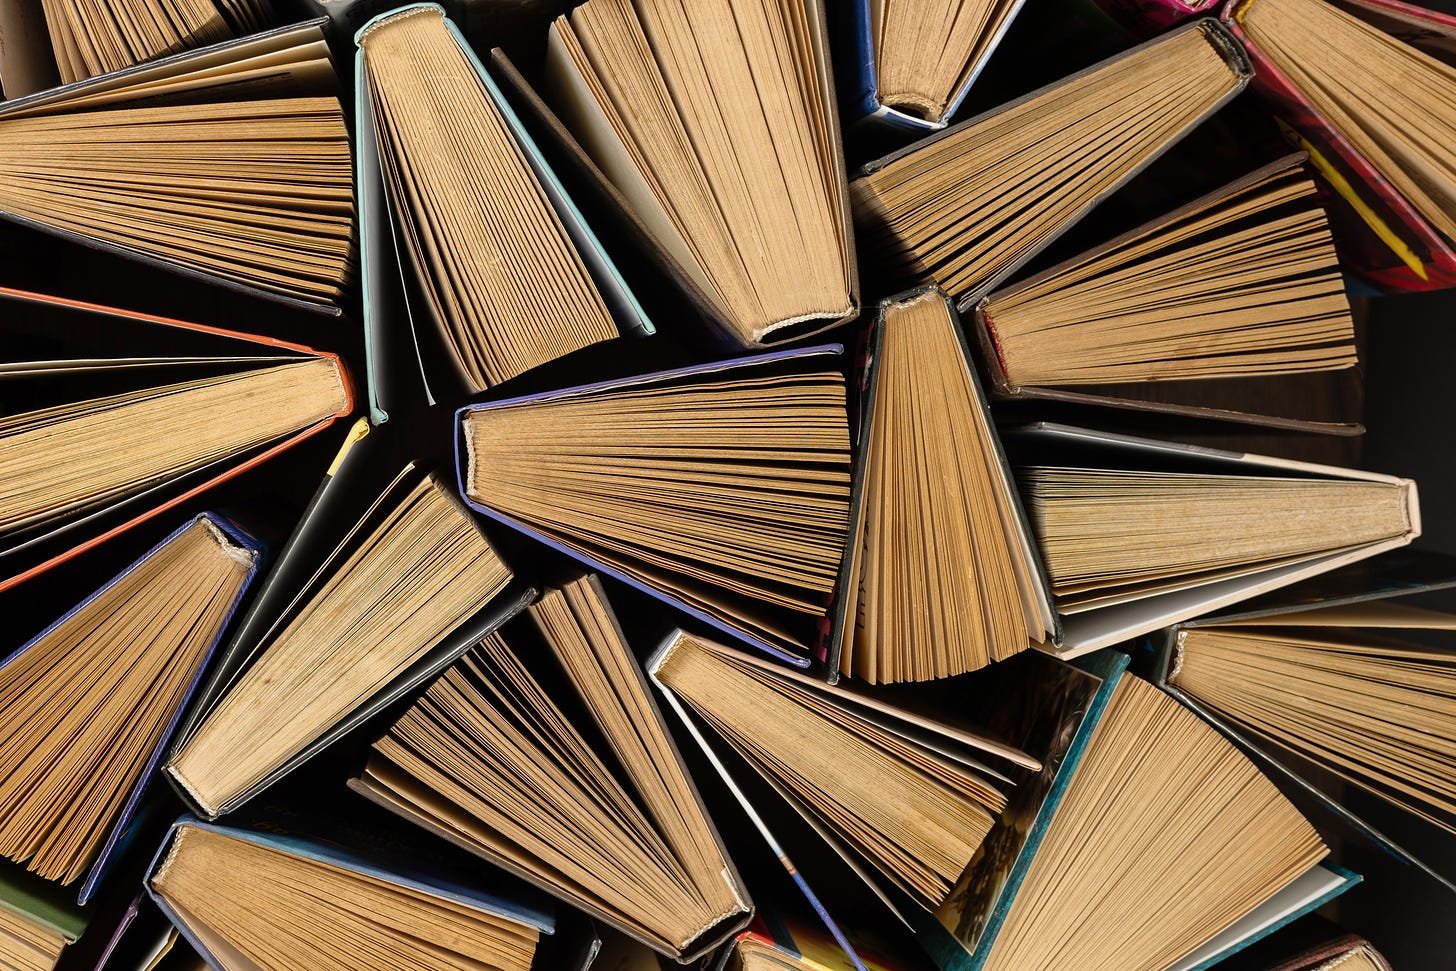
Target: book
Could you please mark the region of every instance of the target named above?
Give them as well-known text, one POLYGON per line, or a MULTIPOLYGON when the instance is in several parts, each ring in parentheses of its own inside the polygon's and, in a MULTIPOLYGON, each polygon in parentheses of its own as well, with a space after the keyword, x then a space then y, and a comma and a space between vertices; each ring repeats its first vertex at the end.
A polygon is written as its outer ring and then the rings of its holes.
POLYGON ((121 534, 212 487, 246 473, 293 446, 322 432, 353 409, 351 384, 339 356, 296 343, 1 287, 0 304, 6 311, 7 350, 0 377, 19 407, 0 423, 0 476, 7 498, 0 506, 0 590, 9 589, 121 534), (181 421, 190 429, 187 436, 171 434, 181 421))
POLYGON ((939 0, 852 0, 843 14, 841 85, 847 116, 862 123, 871 122, 908 130, 940 130, 947 126, 1022 6, 1022 0, 996 0, 971 4, 949 3, 939 0))
POLYGON ((8 0, 0 6, 0 27, 6 42, 0 53, 0 91, 9 99, 30 95, 62 83, 71 83, 129 67, 170 54, 260 32, 270 26, 274 16, 267 0, 180 0, 176 2, 134 2, 92 6, 68 0, 8 0))
MULTIPOLYGON (((832 938, 811 925, 781 920, 770 921, 761 917, 735 938, 731 954, 725 967, 731 971, 791 971, 798 968, 807 971, 848 971, 858 968, 832 938)), ((866 958, 862 966, 865 971, 892 971, 897 966, 889 961, 866 958)))
POLYGON ((506 593, 512 572, 451 489, 414 463, 389 464, 395 455, 366 439, 346 449, 239 628, 167 758, 164 771, 186 800, 211 818, 230 812, 449 664, 473 641, 517 610, 527 595, 506 593))
POLYGON ((597 167, 624 198, 655 243, 705 301, 726 343, 742 348, 781 343, 819 332, 857 313, 858 282, 823 9, 819 0, 782 0, 769 4, 730 1, 703 17, 647 0, 631 3, 590 0, 551 24, 544 69, 548 99, 597 167), (778 158, 778 165, 763 167, 759 159, 778 158))
POLYGON ((530 881, 666 956, 686 964, 717 945, 747 921, 752 905, 675 747, 597 577, 585 573, 546 590, 518 621, 491 635, 457 662, 373 745, 367 766, 349 786, 385 807, 530 881), (553 656, 557 666, 548 668, 525 659, 553 656))
MULTIPOLYGON (((833 693, 743 652, 677 630, 652 657, 649 668, 655 681, 717 732, 798 811, 829 830, 922 907, 933 908, 944 901, 971 862, 1008 800, 1002 780, 980 763, 947 757, 851 705, 837 704, 833 693)), ((999 756, 1026 760, 1024 753, 1010 752, 988 740, 979 743, 999 756)))
POLYGON ((229 621, 259 568, 260 551, 252 539, 215 514, 202 514, 185 525, 1 662, 0 762, 5 780, 0 786, 0 853, 44 878, 66 886, 86 877, 77 895, 83 904, 93 893, 118 850, 171 735, 229 621))
POLYGON ((849 550, 845 557, 833 624, 822 657, 832 676, 843 674, 872 683, 926 680, 965 673, 1055 637, 1056 627, 1038 555, 952 304, 942 291, 926 288, 883 300, 869 332, 858 386, 859 412, 849 550))
POLYGON ((477 877, 466 883, 453 873, 441 874, 425 862, 365 847, 355 848, 287 832, 213 825, 185 816, 175 822, 146 879, 147 891, 193 946, 219 971, 242 971, 246 968, 336 969, 455 968, 472 964, 510 971, 529 971, 539 938, 553 931, 551 914, 486 891, 477 877))
POLYGON ((1012 462, 1045 567, 1061 630, 1052 643, 1060 656, 1071 657, 1136 637, 1410 543, 1422 530, 1416 483, 1394 476, 1042 423, 1003 430, 1003 440, 1012 462))
POLYGON ((217 44, 0 104, 0 216, 82 244, 296 306, 333 314, 351 272, 354 226, 352 165, 337 76, 318 20, 217 44), (228 177, 218 177, 217 160, 226 160, 228 177))
MULTIPOLYGON (((1256 69, 1254 85, 1273 106, 1291 143, 1309 152, 1322 178, 1345 264, 1378 287, 1393 292, 1443 289, 1456 285, 1456 254, 1449 191, 1440 189, 1439 159, 1445 150, 1430 99, 1452 84, 1456 17, 1398 0, 1343 0, 1339 3, 1273 3, 1260 10, 1245 0, 1235 0, 1222 5, 1221 16, 1242 43, 1256 69), (1341 88, 1341 80, 1358 70, 1358 83, 1341 88)), ((1213 8, 1200 0, 1098 0, 1115 16, 1141 31, 1155 31, 1213 8)))
POLYGON ((1316 917, 1309 917, 1280 931, 1237 955, 1220 966, 1228 971, 1336 971, 1391 971, 1391 966, 1384 956, 1365 938, 1344 931, 1337 926, 1316 917))
POLYGON ((1448 134, 1456 119, 1442 114, 1443 92, 1456 91, 1456 71, 1446 50, 1436 56, 1401 39, 1411 28, 1431 30, 1447 42, 1456 32, 1456 18, 1438 15, 1404 3, 1358 3, 1346 8, 1312 0, 1231 3, 1223 13, 1255 61, 1261 90, 1272 96, 1288 123, 1323 154, 1333 172, 1353 174, 1364 220, 1388 245, 1385 267, 1372 274, 1377 283, 1402 289, 1431 289, 1456 285, 1452 243, 1456 238, 1456 184, 1447 174, 1453 163, 1448 134))
POLYGON ((993 397, 1069 402, 1247 422, 1297 430, 1349 434, 1363 430, 1358 423, 1331 420, 1343 416, 1314 410, 1284 415, 1251 413, 1263 400, 1303 402, 1300 390, 1359 382, 1354 324, 1326 216, 1304 156, 1297 153, 1266 165, 1161 217, 1017 283, 993 290, 976 301, 974 317, 993 397))
MULTIPOLYGON (((602 249, 535 149, 466 42, 436 4, 417 4, 373 18, 356 34, 361 208, 364 230, 366 291, 376 290, 375 276, 389 276, 394 254, 414 275, 426 309, 421 317, 433 321, 460 380, 474 394, 547 362, 618 335, 613 310, 624 319, 624 329, 646 334, 653 330, 602 249), (395 215, 396 232, 386 212, 374 213, 376 203, 395 215)), ((400 327, 399 320, 384 319, 382 300, 367 292, 365 307, 371 354, 377 356, 386 338, 382 330, 400 327)))
POLYGON ((849 438, 844 376, 839 370, 837 344, 766 353, 465 407, 457 413, 457 466, 460 491, 473 508, 789 663, 807 668, 818 626, 825 616, 846 544, 849 507, 849 438))
POLYGON ((887 274, 939 285, 965 310, 972 294, 1001 282, 1060 233, 1247 85, 1251 69, 1235 39, 1216 21, 1202 19, 867 164, 850 187, 861 243, 887 274))
POLYGON ((1318 865, 1327 852, 1317 833, 1257 768, 1208 725, 1142 680, 1129 676, 1118 678, 1030 858, 998 908, 998 925, 973 943, 954 934, 935 956, 943 967, 1001 969, 1046 967, 1056 953, 1074 953, 1088 966, 1152 969, 1203 967, 1297 914, 1314 908, 1359 879, 1318 865), (1151 895, 1160 900, 1155 915, 1143 909, 1151 895))
MULTIPOLYGON (((1359 834, 1450 887, 1456 878, 1419 858, 1339 804, 1338 781, 1367 790, 1446 835, 1456 833, 1441 733, 1450 707, 1449 643, 1456 617, 1407 602, 1406 598, 1451 586, 1456 580, 1429 574, 1426 582, 1415 586, 1373 583, 1355 594, 1333 591, 1319 599, 1304 598, 1192 620, 1169 629, 1158 641, 1158 654, 1152 673, 1155 682, 1211 722, 1271 771, 1310 795, 1359 834)), ((1401 832, 1403 842, 1417 833, 1401 832)))
POLYGON ((0 961, 17 971, 51 971, 68 946, 76 941, 87 928, 89 914, 84 911, 57 886, 18 867, 0 863, 0 961))

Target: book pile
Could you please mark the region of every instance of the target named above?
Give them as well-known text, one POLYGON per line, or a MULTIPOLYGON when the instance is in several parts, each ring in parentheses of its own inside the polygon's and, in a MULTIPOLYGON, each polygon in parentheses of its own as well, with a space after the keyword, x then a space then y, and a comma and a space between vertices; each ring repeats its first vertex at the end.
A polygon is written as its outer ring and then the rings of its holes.
POLYGON ((0 611, 10 643, 0 648, 0 968, 21 971, 548 971, 1202 971, 1320 971, 1451 966, 1405 924, 1370 917, 1367 894, 1408 892, 1456 906, 1456 615, 1456 558, 1425 547, 1419 489, 1364 424, 1372 315, 1374 293, 1456 288, 1456 17, 1379 0, 962 0, 543 0, 404 3, 358 0, 0 0, 0 611), (1398 861, 1354 890, 1373 848, 1398 861))

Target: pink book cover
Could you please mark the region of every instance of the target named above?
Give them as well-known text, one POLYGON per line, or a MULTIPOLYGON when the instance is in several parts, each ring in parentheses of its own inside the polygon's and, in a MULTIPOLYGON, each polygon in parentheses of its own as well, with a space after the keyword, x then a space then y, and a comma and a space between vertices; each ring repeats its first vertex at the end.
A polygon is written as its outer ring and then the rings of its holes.
MULTIPOLYGON (((1292 144, 1308 153, 1321 178, 1322 200, 1329 212, 1343 264, 1384 291, 1424 291, 1456 287, 1456 248, 1437 233, 1400 193, 1303 96, 1288 77, 1272 64, 1242 30, 1241 18, 1254 0, 1228 0, 1220 16, 1245 48, 1255 69, 1252 85, 1273 105, 1292 144)), ((1456 64, 1456 18, 1395 0, 1338 0, 1335 5, 1401 40, 1456 64)), ((1141 35, 1156 34, 1194 17, 1206 15, 1218 0, 1095 0, 1110 17, 1141 35)))
MULTIPOLYGON (((1342 260, 1382 289, 1403 291, 1444 289, 1456 286, 1456 249, 1436 232, 1396 188, 1365 159, 1297 89, 1287 76, 1271 63, 1241 29, 1242 15, 1255 0, 1228 0, 1221 17, 1243 44, 1255 68, 1254 87, 1270 100, 1300 147, 1305 148, 1329 187, 1331 217, 1342 244, 1342 260)), ((1430 51, 1433 46, 1419 39, 1443 38, 1448 50, 1456 33, 1456 18, 1393 0, 1349 0, 1337 6, 1430 51), (1398 31, 1389 28, 1404 24, 1406 29, 1398 31)))

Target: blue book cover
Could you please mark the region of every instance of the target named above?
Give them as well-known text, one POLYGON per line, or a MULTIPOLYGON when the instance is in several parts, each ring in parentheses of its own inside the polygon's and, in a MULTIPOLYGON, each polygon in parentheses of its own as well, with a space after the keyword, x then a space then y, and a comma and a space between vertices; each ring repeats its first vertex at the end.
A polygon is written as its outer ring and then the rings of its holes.
POLYGON ((467 493, 468 451, 464 433, 464 419, 471 413, 515 405, 608 393, 662 384, 706 374, 736 371, 793 360, 839 356, 843 349, 839 344, 827 344, 737 357, 709 363, 466 406, 457 411, 455 440, 457 481, 460 494, 471 508, 585 564, 591 569, 614 578, 677 608, 699 620, 783 662, 799 668, 808 668, 810 657, 791 654, 744 630, 738 628, 691 606, 674 596, 603 562, 561 544, 520 520, 472 500, 467 493))
POLYGON ((158 743, 150 754, 120 813, 111 825, 108 836, 82 883, 78 895, 79 902, 84 904, 93 896, 111 864, 125 847, 144 794, 156 775, 158 765, 214 654, 239 605, 259 572, 262 556, 261 544, 236 525, 216 513, 205 512, 184 524, 102 587, 90 595, 0 663, 0 672, 13 663, 35 645, 63 626, 80 611, 156 555, 185 532, 201 522, 216 530, 229 546, 248 558, 250 565, 224 616, 186 683, 181 702, 170 714, 158 743))
POLYGON ((360 845, 317 838, 305 824, 303 833, 291 830, 295 820, 285 819, 282 825, 244 828, 207 823, 187 814, 176 821, 154 858, 146 879, 147 893, 214 969, 227 971, 208 942, 220 941, 215 931, 195 923, 153 886, 153 879, 165 867, 176 847, 179 833, 187 827, 212 832, 303 859, 338 868, 360 876, 415 890, 459 905, 510 920, 549 936, 555 929, 555 917, 548 903, 522 888, 505 896, 484 888, 479 880, 467 878, 446 863, 436 867, 429 853, 420 854, 386 844, 370 845, 362 830, 330 826, 331 831, 360 845))

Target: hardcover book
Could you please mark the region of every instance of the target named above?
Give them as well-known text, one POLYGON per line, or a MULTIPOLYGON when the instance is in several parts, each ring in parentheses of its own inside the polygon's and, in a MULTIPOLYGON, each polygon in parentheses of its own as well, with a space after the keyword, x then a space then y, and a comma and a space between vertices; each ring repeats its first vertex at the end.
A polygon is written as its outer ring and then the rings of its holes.
POLYGON ((292 306, 333 315, 352 273, 355 230, 350 151, 337 74, 319 20, 212 45, 0 104, 0 217, 91 247, 292 306), (226 160, 228 177, 219 178, 218 160, 226 160), (65 164, 48 164, 60 152, 65 164))
MULTIPOLYGON (((1353 593, 1335 587, 1319 598, 1294 598, 1281 604, 1219 614, 1175 625, 1159 637, 1153 676, 1157 684, 1212 723, 1266 768, 1311 795, 1342 823, 1456 891, 1456 877, 1425 862, 1342 806, 1330 787, 1339 780, 1370 792, 1449 836, 1456 832, 1444 739, 1451 734, 1452 638, 1456 617, 1409 602, 1409 598, 1456 585, 1451 573, 1427 572, 1423 581, 1410 582, 1397 562, 1389 573, 1375 560, 1364 588, 1353 593)), ((1402 831, 1402 841, 1418 834, 1418 830, 1402 831)))
POLYGON ((649 335, 654 329, 611 261, 470 46, 436 4, 416 4, 375 17, 356 34, 358 192, 363 241, 365 332, 372 416, 377 423, 387 419, 390 400, 399 398, 407 359, 414 358, 428 399, 455 383, 476 393, 556 358, 623 333, 649 335), (430 375, 419 345, 431 335, 440 343, 453 376, 430 375), (452 98, 440 100, 448 85, 452 98))
POLYGON ((5 781, 0 787, 0 853, 45 878, 67 886, 83 878, 77 899, 88 901, 119 851, 163 754, 232 617, 259 568, 260 552, 253 540, 224 519, 208 512, 195 518, 0 663, 0 765, 5 781))
POLYGON ((535 884, 679 963, 691 963, 717 947, 747 921, 753 906, 686 769, 597 578, 586 573, 547 589, 517 622, 490 636, 442 675, 416 704, 375 742, 364 771, 349 786, 386 808, 535 884), (554 655, 556 665, 530 660, 554 655))
POLYGON ((403 966, 444 971, 468 959, 507 971, 529 971, 539 938, 554 931, 554 918, 546 909, 486 890, 478 873, 465 873, 426 852, 406 854, 402 847, 376 844, 346 845, 355 834, 306 835, 272 825, 248 829, 208 824, 187 815, 177 820, 158 853, 146 881, 148 894, 216 971, 240 971, 260 967, 315 971, 369 968, 385 971, 403 966))
POLYGON ((806 668, 845 553, 849 507, 849 430, 839 345, 824 345, 755 355, 468 406, 457 412, 456 460, 460 491, 472 508, 784 661, 806 668))
POLYGON ((974 327, 994 398, 1061 402, 1248 423, 1304 432, 1355 435, 1364 429, 1338 406, 1359 400, 1355 330, 1327 220, 1303 154, 1282 158, 1144 225, 1014 284, 995 288, 975 300, 974 327))
MULTIPOLYGON (((511 585, 512 573, 453 491, 398 453, 409 444, 373 432, 349 439, 237 629, 168 753, 164 772, 186 801, 211 819, 232 811, 345 738, 351 738, 392 703, 424 685, 484 636, 534 599, 534 591, 511 585)), ((369 425, 361 418, 355 431, 366 432, 369 425)))
POLYGON ((1253 70, 1234 37, 1214 19, 1192 23, 867 164, 850 186, 856 222, 869 255, 884 265, 886 275, 939 285, 966 311, 974 296, 1001 282, 1090 210, 1245 87, 1253 70))

